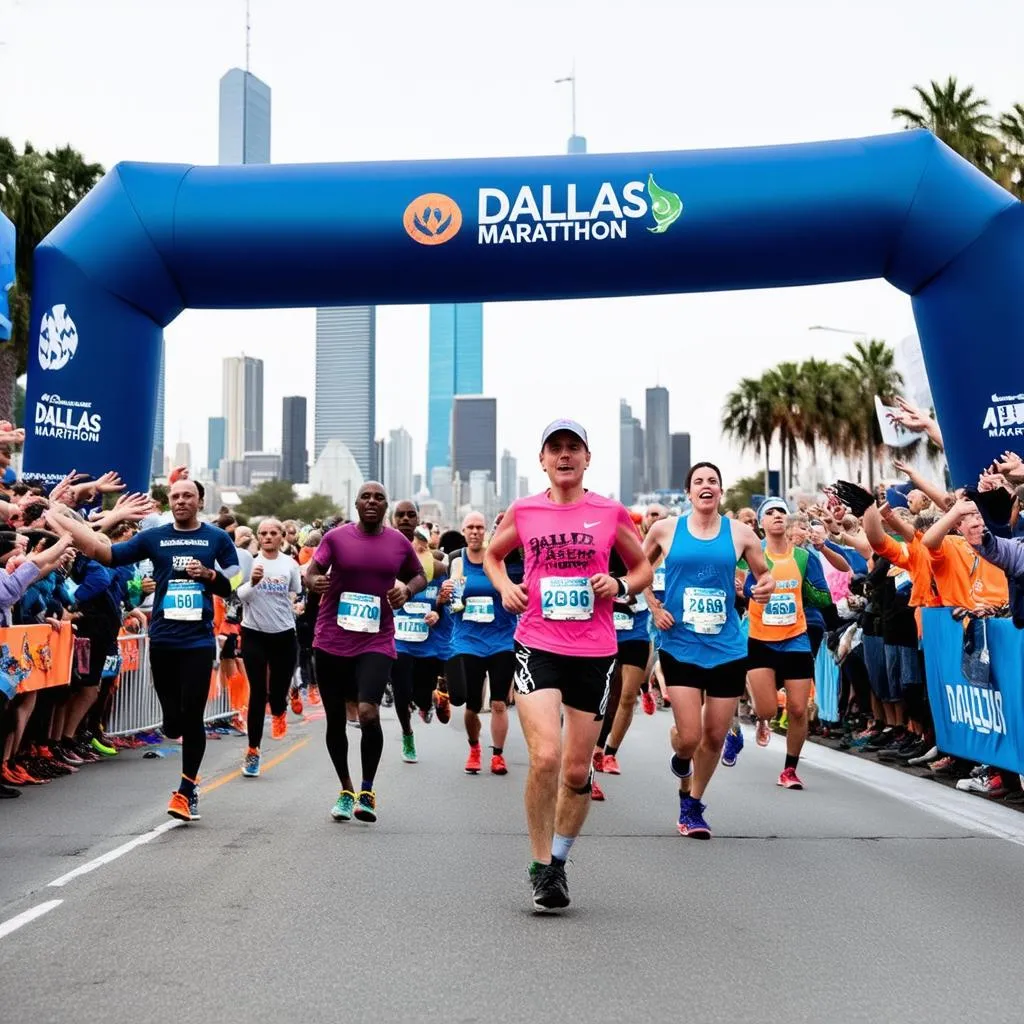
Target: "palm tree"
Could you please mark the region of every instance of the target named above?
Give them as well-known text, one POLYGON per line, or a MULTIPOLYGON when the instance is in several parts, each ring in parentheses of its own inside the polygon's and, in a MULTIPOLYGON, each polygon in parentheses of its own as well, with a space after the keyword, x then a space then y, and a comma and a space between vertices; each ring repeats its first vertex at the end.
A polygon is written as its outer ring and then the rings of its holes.
POLYGON ((873 490, 875 461, 881 457, 883 444, 873 399, 877 394, 884 404, 891 404, 903 385, 902 375, 896 370, 894 352, 883 340, 855 341, 854 352, 846 355, 844 361, 851 404, 849 411, 852 449, 856 454, 867 454, 869 487, 873 490))
POLYGON ((772 408, 774 428, 778 431, 782 451, 781 474, 782 492, 786 493, 793 483, 794 467, 798 457, 798 443, 803 433, 802 406, 801 402, 802 392, 800 369, 797 363, 787 361, 766 372, 761 379, 761 385, 770 398, 772 408))
POLYGON ((744 377, 737 387, 727 396, 722 415, 722 431, 738 444, 741 450, 752 449, 757 456, 763 452, 765 458, 764 493, 769 495, 770 454, 771 442, 775 431, 771 398, 762 385, 762 381, 744 377))
POLYGON ((1020 198, 1024 198, 1024 105, 1016 103, 1006 112, 1001 115, 996 126, 1004 147, 1002 161, 1006 179, 999 182, 1020 198))
POLYGON ((892 116, 903 121, 905 128, 926 128, 932 131, 938 138, 990 176, 994 175, 1000 152, 998 142, 993 135, 994 122, 988 111, 988 100, 976 95, 973 85, 960 86, 955 76, 950 75, 944 84, 931 80, 928 90, 916 84, 913 88, 920 102, 919 110, 899 106, 892 110, 892 116))
POLYGON ((853 405, 848 375, 841 366, 831 362, 812 358, 805 361, 800 367, 800 402, 802 410, 802 428, 800 440, 810 451, 812 463, 816 463, 818 442, 823 443, 828 450, 834 453, 849 453, 851 441, 850 430, 850 412, 853 405))

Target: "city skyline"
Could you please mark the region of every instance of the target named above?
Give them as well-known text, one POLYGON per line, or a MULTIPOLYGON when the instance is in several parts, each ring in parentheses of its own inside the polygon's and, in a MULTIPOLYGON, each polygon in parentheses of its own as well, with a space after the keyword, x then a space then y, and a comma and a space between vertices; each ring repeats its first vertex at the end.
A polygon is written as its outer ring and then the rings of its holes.
POLYGON ((225 458, 235 462, 242 460, 247 452, 263 452, 264 394, 264 360, 242 354, 241 356, 227 356, 222 361, 222 414, 226 421, 225 438, 225 458))

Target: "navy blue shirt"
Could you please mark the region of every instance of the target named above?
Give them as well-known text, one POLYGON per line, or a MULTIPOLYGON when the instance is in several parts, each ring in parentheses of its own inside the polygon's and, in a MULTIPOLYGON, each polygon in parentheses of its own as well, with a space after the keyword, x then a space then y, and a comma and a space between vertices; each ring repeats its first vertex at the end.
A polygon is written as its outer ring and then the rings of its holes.
POLYGON ((218 570, 229 580, 239 577, 238 560, 234 543, 225 531, 203 522, 196 530, 181 530, 172 523, 140 532, 132 538, 111 547, 111 566, 122 566, 148 558, 154 566, 153 577, 156 585, 150 629, 150 645, 187 649, 214 646, 213 623, 213 592, 211 583, 190 578, 184 568, 193 557, 206 568, 218 570))

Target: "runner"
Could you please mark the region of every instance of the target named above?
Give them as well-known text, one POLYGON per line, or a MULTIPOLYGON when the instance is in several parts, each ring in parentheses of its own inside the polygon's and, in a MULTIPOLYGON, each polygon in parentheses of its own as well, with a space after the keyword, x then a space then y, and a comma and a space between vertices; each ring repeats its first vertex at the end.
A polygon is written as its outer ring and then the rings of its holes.
POLYGON ((254 561, 248 581, 240 585, 237 593, 243 607, 242 636, 242 655, 250 687, 247 721, 248 747, 244 758, 242 775, 253 779, 260 775, 260 752, 268 701, 272 718, 272 739, 283 739, 287 730, 287 696, 297 660, 297 645, 293 598, 300 594, 302 587, 298 565, 291 557, 282 553, 285 538, 283 524, 274 517, 260 522, 257 531, 260 550, 254 561))
MULTIPOLYGON (((505 609, 499 593, 484 572, 485 519, 480 512, 470 512, 461 524, 467 547, 452 555, 451 572, 461 611, 455 615, 448 674, 450 698, 455 706, 465 705, 464 722, 470 751, 464 766, 465 774, 478 774, 483 766, 480 740, 483 699, 485 681, 490 685, 491 745, 490 773, 501 776, 508 774, 503 751, 508 731, 508 702, 516 663, 514 649, 516 616, 505 609)), ((514 585, 522 584, 523 563, 506 559, 506 572, 514 585)))
POLYGON ((316 676, 327 720, 326 745, 343 789, 330 813, 335 820, 348 821, 354 816, 362 822, 377 821, 374 781, 384 744, 378 709, 396 656, 393 613, 427 585, 419 558, 406 537, 386 527, 387 496, 383 486, 372 480, 361 487, 355 503, 358 521, 327 530, 306 571, 307 589, 322 595, 314 638, 316 676), (361 731, 362 784, 356 793, 348 768, 347 707, 357 707, 361 731))
POLYGON ((628 512, 621 504, 584 489, 583 478, 591 458, 586 432, 576 421, 561 419, 549 424, 542 433, 540 462, 552 485, 546 492, 516 501, 508 510, 485 553, 484 568, 508 612, 521 615, 515 637, 517 707, 530 758, 525 800, 533 861, 530 867, 535 911, 554 912, 570 904, 564 865, 589 809, 592 773, 591 756, 604 717, 617 646, 613 618, 613 598, 643 591, 653 579, 628 512), (519 546, 524 549, 525 581, 519 585, 510 578, 504 559, 519 546), (610 551, 617 548, 630 572, 617 580, 608 574, 610 551))
POLYGON ((672 771, 679 780, 679 834, 708 840, 712 833, 704 818, 702 798, 716 768, 746 684, 747 645, 734 599, 737 561, 745 558, 757 580, 751 592, 752 601, 766 603, 776 586, 761 551, 761 543, 752 529, 739 521, 726 519, 718 511, 724 493, 720 471, 713 463, 699 462, 688 471, 685 488, 694 510, 688 515, 655 523, 644 541, 644 551, 651 563, 663 558, 666 576, 664 601, 648 596, 652 617, 661 635, 660 657, 674 717, 672 771))
POLYGON ((407 603, 395 616, 397 658, 391 673, 394 706, 402 731, 402 758, 407 763, 416 763, 418 758, 411 721, 411 710, 414 705, 419 708, 422 720, 428 724, 432 719, 436 699, 439 720, 446 724, 451 719, 447 696, 438 689, 438 682, 449 654, 452 622, 447 606, 452 592, 452 586, 442 565, 430 548, 430 533, 419 521, 416 506, 409 500, 396 504, 393 521, 400 532, 410 540, 422 566, 427 585, 414 602, 407 603))
MULTIPOLYGON (((59 507, 52 507, 45 517, 51 529, 70 535, 76 549, 107 566, 129 565, 147 558, 152 562, 156 589, 149 641, 152 679, 163 713, 162 731, 166 737, 182 737, 182 767, 179 788, 172 794, 167 813, 185 822, 199 819, 199 771, 206 747, 204 717, 216 648, 213 633, 213 595, 228 598, 240 581, 236 548, 225 531, 199 520, 200 498, 196 482, 180 478, 169 490, 173 523, 141 531, 129 540, 113 544, 85 524, 62 514, 59 507)), ((141 495, 121 502, 104 522, 108 530, 116 521, 137 518, 148 510, 149 498, 141 495)))
MULTIPOLYGON (((769 498, 759 507, 759 523, 765 536, 762 546, 776 587, 766 605, 755 602, 749 606, 748 681, 757 719, 756 735, 759 746, 767 746, 771 735, 769 721, 777 712, 776 696, 778 689, 786 688, 788 724, 786 734, 787 752, 784 768, 776 784, 789 789, 802 789, 803 785, 796 772, 800 754, 808 732, 808 706, 813 678, 813 660, 804 607, 806 603, 823 608, 832 601, 819 560, 811 557, 804 549, 792 547, 786 537, 787 507, 781 498, 769 498)), ((745 596, 753 597, 756 585, 752 574, 747 577, 745 596)))

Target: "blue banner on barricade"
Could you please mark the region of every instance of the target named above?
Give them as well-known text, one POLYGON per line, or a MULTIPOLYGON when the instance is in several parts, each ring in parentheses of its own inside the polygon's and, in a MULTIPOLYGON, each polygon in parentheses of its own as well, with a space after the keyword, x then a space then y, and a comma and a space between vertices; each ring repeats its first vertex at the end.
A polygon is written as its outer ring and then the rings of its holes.
POLYGON ((819 719, 826 722, 837 722, 839 718, 839 692, 840 670, 827 646, 822 642, 815 660, 815 672, 814 677, 819 719))
MULTIPOLYGON (((1024 769, 1024 635, 1007 619, 985 621, 990 669, 986 686, 980 682, 984 674, 978 673, 974 682, 964 676, 964 625, 953 619, 949 609, 923 609, 923 641, 928 691, 935 726, 937 746, 942 752, 1021 773, 1024 769)), ((978 643, 984 645, 984 641, 978 629, 978 643)))

